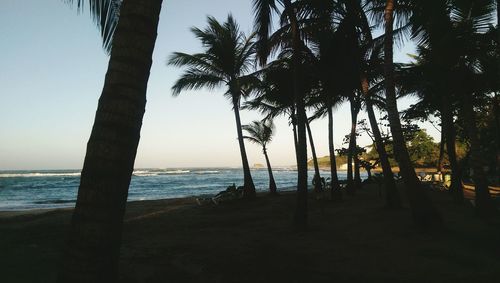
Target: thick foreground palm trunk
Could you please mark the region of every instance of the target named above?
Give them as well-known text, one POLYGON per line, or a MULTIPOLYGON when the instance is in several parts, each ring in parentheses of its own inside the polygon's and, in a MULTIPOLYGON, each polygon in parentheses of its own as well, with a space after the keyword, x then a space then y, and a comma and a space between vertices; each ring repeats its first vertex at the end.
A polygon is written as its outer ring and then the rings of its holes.
POLYGON ((391 131, 393 136, 394 150, 405 186, 406 192, 412 212, 413 218, 416 224, 423 229, 442 224, 442 218, 432 203, 427 193, 420 184, 410 160, 403 135, 397 105, 395 89, 393 58, 393 24, 394 20, 393 16, 395 0, 387 0, 384 14, 385 26, 384 53, 384 68, 386 88, 386 102, 388 115, 391 131))
POLYGON ((322 190, 321 178, 320 173, 318 161, 314 144, 314 140, 312 134, 309 121, 306 118, 306 127, 309 139, 309 141, 313 158, 313 163, 315 172, 314 179, 314 192, 317 193, 321 192, 322 190))
POLYGON ((256 197, 256 193, 255 186, 251 174, 247 156, 244 141, 242 128, 240 116, 239 111, 240 106, 239 103, 239 97, 234 97, 233 100, 233 109, 235 116, 239 146, 241 156, 244 175, 244 184, 243 197, 249 199, 256 197))
POLYGON ((378 126, 373 107, 372 102, 369 96, 369 85, 366 77, 363 73, 361 76, 361 83, 363 94, 365 98, 366 109, 368 114, 370 125, 372 129, 373 134, 375 141, 377 151, 380 159, 380 163, 382 167, 384 178, 384 183, 386 191, 386 207, 391 209, 395 208, 399 208, 401 204, 399 193, 396 186, 392 169, 390 165, 389 160, 382 137, 381 133, 378 126))
POLYGON ((268 168, 269 180, 269 186, 270 194, 273 195, 277 195, 277 188, 273 174, 272 169, 266 148, 264 146, 263 151, 266 160, 267 170, 268 168))
POLYGON ((119 22, 114 37, 113 46, 102 93, 99 102, 94 124, 88 144, 82 172, 76 205, 73 215, 67 244, 61 269, 58 278, 58 282, 117 282, 117 269, 121 240, 123 220, 131 177, 133 170, 146 102, 146 91, 155 43, 162 0, 125 0, 122 5, 119 22))
POLYGON ((334 143, 333 118, 333 111, 331 105, 328 108, 328 121, 329 143, 330 165, 331 175, 331 179, 330 183, 331 189, 331 196, 332 200, 337 201, 342 199, 342 194, 340 190, 340 186, 337 171, 337 167, 335 155, 334 143))

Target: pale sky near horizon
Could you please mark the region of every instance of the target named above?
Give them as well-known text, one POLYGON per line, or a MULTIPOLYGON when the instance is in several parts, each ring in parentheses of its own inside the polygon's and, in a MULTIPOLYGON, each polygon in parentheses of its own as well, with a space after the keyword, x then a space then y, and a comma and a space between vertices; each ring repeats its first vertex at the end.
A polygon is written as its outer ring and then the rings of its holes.
MULTIPOLYGON (((0 0, 0 92, 0 170, 33 169, 78 169, 82 167, 87 141, 89 137, 109 58, 102 49, 99 33, 86 12, 79 15, 61 0, 0 0)), ((211 15, 222 21, 226 19, 228 13, 232 13, 243 31, 249 33, 252 29, 251 0, 194 0, 172 1, 164 0, 147 94, 148 99, 135 168, 214 167, 241 167, 234 117, 230 103, 221 95, 225 90, 186 92, 176 98, 172 98, 170 88, 181 72, 178 68, 165 66, 166 59, 173 51, 180 51, 190 53, 200 51, 200 44, 188 29, 193 26, 202 27, 206 26, 206 16, 211 15)), ((272 164, 276 166, 289 166, 295 163, 292 133, 286 118, 276 120, 276 136, 268 148, 272 164)), ((341 147, 343 138, 349 131, 350 118, 347 103, 335 111, 335 147, 341 147)), ((328 155, 328 136, 326 120, 312 122, 312 129, 319 157, 328 155)), ((247 142, 246 146, 250 164, 265 163, 260 147, 247 142)), ((244 124, 261 118, 258 113, 242 111, 241 116, 244 124)), ((406 45, 396 56, 396 61, 408 61, 407 53, 412 52, 412 45, 406 45)), ((424 127, 438 140, 437 131, 429 127, 424 127)), ((370 143, 368 137, 361 137, 360 143, 364 145, 370 143)), ((408 107, 411 101, 402 101, 400 107, 408 107)))

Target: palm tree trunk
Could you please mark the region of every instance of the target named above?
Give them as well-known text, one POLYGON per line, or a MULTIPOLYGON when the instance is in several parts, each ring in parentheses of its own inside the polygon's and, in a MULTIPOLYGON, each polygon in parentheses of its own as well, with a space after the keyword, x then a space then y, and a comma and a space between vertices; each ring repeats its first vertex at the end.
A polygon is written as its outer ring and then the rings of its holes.
POLYGON ((437 172, 442 172, 443 163, 444 157, 445 140, 445 134, 443 129, 443 125, 441 125, 441 134, 440 145, 438 161, 437 160, 436 168, 437 172))
POLYGON ((314 190, 317 194, 318 193, 322 191, 321 180, 319 166, 313 139, 312 133, 308 119, 306 117, 306 127, 309 139, 309 141, 311 148, 315 173, 314 178, 314 190))
POLYGON ((391 131, 393 136, 394 152, 400 168, 400 172, 402 176, 415 223, 422 228, 427 228, 436 224, 440 225, 442 221, 441 217, 428 196, 426 191, 422 188, 411 163, 402 131, 396 99, 394 76, 393 55, 393 24, 394 20, 393 15, 396 0, 387 0, 384 14, 385 26, 384 51, 384 67, 386 90, 386 100, 387 110, 391 131))
POLYGON ((382 137, 381 133, 378 126, 373 107, 372 102, 369 96, 369 86, 368 81, 365 74, 361 74, 361 83, 362 89, 365 99, 366 108, 369 120, 376 146, 383 172, 385 188, 386 190, 386 207, 391 209, 395 208, 399 208, 401 205, 400 197, 394 180, 394 176, 392 170, 382 137))
MULTIPOLYGON (((353 142, 354 154, 354 174, 355 188, 357 189, 361 188, 362 184, 361 185, 360 168, 360 162, 358 153, 357 140, 357 136, 355 133, 353 142)), ((356 122, 357 120, 357 114, 356 116, 356 122)))
POLYGON ((483 217, 490 217, 494 215, 496 211, 489 190, 487 176, 483 167, 484 165, 484 159, 481 155, 480 143, 478 135, 472 99, 472 94, 468 93, 463 96, 463 103, 462 107, 464 122, 470 142, 470 165, 473 170, 473 178, 475 190, 476 210, 479 215, 483 217))
POLYGON ((240 117, 239 110, 240 105, 239 101, 239 97, 233 96, 233 108, 235 116, 236 123, 237 129, 238 139, 244 174, 244 184, 243 197, 248 199, 255 198, 256 194, 255 186, 252 178, 249 165, 245 147, 240 117))
POLYGON ((292 109, 291 113, 292 126, 294 142, 294 146, 295 152, 296 162, 298 162, 298 142, 297 129, 296 116, 295 109, 292 109))
POLYGON ((146 102, 146 92, 152 60, 152 55, 155 44, 162 0, 143 1, 139 0, 125 0, 122 4, 119 21, 114 37, 112 51, 104 84, 87 149, 81 176, 76 205, 73 215, 63 262, 57 282, 116 282, 119 254, 121 242, 123 220, 131 177, 133 170, 146 102))
POLYGON ((269 186, 270 194, 273 195, 277 195, 277 188, 273 174, 270 162, 267 151, 266 147, 263 147, 263 152, 265 156, 266 162, 267 167, 269 176, 269 186))
MULTIPOLYGON (((497 91, 495 94, 494 99, 493 113, 495 121, 496 135, 495 134, 496 144, 496 160, 495 164, 494 175, 496 174, 497 178, 496 180, 497 184, 500 184, 500 92, 497 91)), ((500 3, 499 5, 496 7, 500 7, 500 3)), ((499 4, 500 0, 497 1, 499 4)), ((499 11, 499 15, 500 17, 500 13, 499 11)), ((500 61, 499 64, 500 66, 500 61)))
MULTIPOLYGON (((303 105, 298 105, 297 109, 299 114, 298 123, 298 143, 297 158, 298 162, 297 166, 298 172, 297 195, 297 206, 295 216, 295 223, 298 229, 302 230, 306 229, 307 225, 307 202, 308 180, 307 176, 308 172, 307 163, 307 144, 305 124, 306 117, 304 104, 300 102, 301 98, 297 104, 301 104, 303 105)), ((300 78, 296 78, 297 81, 300 78)))
POLYGON ((348 165, 348 177, 346 189, 347 193, 351 195, 355 194, 356 189, 359 184, 357 179, 359 175, 359 167, 356 156, 356 137, 357 115, 357 110, 355 105, 354 96, 354 92, 349 98, 350 103, 351 119, 351 129, 349 138, 348 159, 347 157, 348 165), (353 179, 353 159, 354 161, 354 172, 358 168, 357 172, 358 176, 353 179))
POLYGON ((329 143, 330 165, 331 175, 331 179, 330 183, 331 189, 331 196, 332 200, 341 200, 342 196, 340 189, 340 186, 337 173, 337 167, 335 155, 333 132, 333 111, 331 105, 328 108, 328 121, 329 143))
POLYGON ((455 142, 456 138, 452 111, 451 111, 448 99, 446 95, 442 95, 442 100, 441 114, 442 120, 442 130, 445 134, 445 138, 447 153, 450 165, 451 171, 451 182, 449 190, 453 197, 457 203, 463 203, 464 199, 463 189, 462 182, 462 170, 457 160, 455 142))
POLYGON ((293 65, 293 76, 294 94, 297 116, 297 168, 298 172, 297 195, 297 204, 294 219, 296 227, 300 230, 305 230, 307 226, 307 173, 307 146, 306 129, 305 125, 307 117, 306 116, 304 98, 304 94, 300 83, 301 81, 300 68, 301 60, 300 55, 301 43, 299 31, 299 27, 295 12, 290 0, 284 0, 285 9, 291 25, 292 39, 292 45, 293 53, 292 57, 293 65))
POLYGON ((352 145, 352 144, 351 140, 349 143, 347 159, 347 179, 346 190, 347 194, 352 195, 355 193, 354 186, 353 167, 353 158, 351 149, 352 145))

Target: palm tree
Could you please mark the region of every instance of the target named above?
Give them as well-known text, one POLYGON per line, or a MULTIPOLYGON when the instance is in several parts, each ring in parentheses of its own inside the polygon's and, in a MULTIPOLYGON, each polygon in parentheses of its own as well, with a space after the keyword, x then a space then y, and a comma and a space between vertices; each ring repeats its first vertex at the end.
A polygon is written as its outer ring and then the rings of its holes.
POLYGON ((315 97, 313 105, 316 109, 315 118, 319 118, 326 115, 328 118, 328 137, 330 164, 330 171, 331 179, 330 183, 331 191, 331 199, 337 201, 342 199, 337 171, 334 142, 333 115, 333 108, 341 104, 344 98, 342 95, 345 76, 343 63, 345 58, 340 49, 345 41, 339 37, 343 35, 336 31, 335 21, 332 15, 336 15, 336 9, 339 3, 335 3, 332 1, 309 1, 307 4, 313 17, 309 21, 313 23, 312 28, 309 28, 313 45, 310 57, 314 67, 312 71, 318 81, 317 84, 318 92, 315 97))
POLYGON ((452 14, 454 25, 454 38, 459 45, 456 47, 457 57, 455 64, 456 77, 458 81, 455 91, 460 96, 462 118, 464 119, 464 124, 470 144, 470 165, 473 170, 473 179, 475 187, 476 201, 476 209, 479 215, 486 217, 490 217, 496 213, 489 190, 488 185, 487 173, 484 168, 485 164, 485 159, 482 154, 481 141, 479 134, 475 110, 474 108, 486 93, 492 90, 484 87, 480 77, 488 76, 481 70, 482 66, 473 60, 486 56, 482 45, 485 39, 489 39, 485 35, 489 25, 492 23, 493 5, 492 1, 482 0, 475 0, 466 2, 457 2, 453 7, 452 14))
POLYGON ((443 2, 430 8, 428 0, 414 0, 414 14, 411 19, 414 37, 418 39, 421 61, 429 66, 425 73, 427 77, 436 77, 440 79, 430 79, 441 94, 440 109, 452 171, 452 184, 450 190, 459 202, 463 202, 463 197, 461 181, 461 169, 456 160, 455 151, 455 135, 452 105, 461 104, 461 114, 470 144, 470 164, 474 171, 473 177, 476 189, 476 206, 480 215, 489 216, 494 210, 488 188, 488 183, 484 169, 484 159, 481 153, 481 146, 477 128, 477 121, 474 107, 478 105, 477 101, 481 101, 481 96, 493 89, 483 89, 486 84, 479 81, 481 77, 488 76, 487 57, 491 54, 488 50, 492 45, 487 33, 492 25, 494 5, 493 1, 484 0, 443 2))
POLYGON ((406 116, 414 116, 425 120, 430 115, 434 113, 441 118, 441 131, 440 158, 441 160, 445 145, 451 170, 451 183, 449 191, 454 200, 459 204, 463 203, 464 199, 461 172, 461 167, 458 162, 456 152, 456 138, 454 116, 453 108, 458 108, 457 103, 457 96, 453 92, 449 85, 453 83, 454 78, 447 69, 446 64, 441 64, 447 60, 450 48, 430 48, 430 43, 428 47, 419 46, 418 50, 419 56, 415 57, 416 61, 406 66, 400 70, 399 77, 401 81, 401 94, 415 94, 419 97, 420 101, 412 107, 411 111, 406 111, 406 116), (438 61, 432 58, 440 58, 438 61))
POLYGON ((250 124, 242 127, 245 132, 249 135, 244 137, 244 138, 261 146, 262 146, 262 150, 265 157, 269 176, 269 188, 271 195, 277 195, 277 188, 273 174, 270 162, 267 151, 267 144, 271 141, 274 134, 274 124, 271 119, 266 119, 262 121, 254 121, 250 124))
MULTIPOLYGON (((257 44, 257 53, 260 60, 261 64, 265 63, 271 52, 279 44, 287 45, 292 51, 292 80, 294 95, 294 101, 296 109, 297 137, 297 168, 298 172, 297 195, 297 204, 294 219, 296 225, 298 229, 305 229, 307 225, 307 159, 306 116, 304 99, 305 95, 303 87, 301 84, 302 72, 301 68, 303 43, 301 37, 298 13, 297 1, 285 0, 253 0, 253 5, 255 17, 255 25, 258 39, 257 44), (289 31, 289 38, 281 37, 281 40, 276 39, 273 46, 269 40, 272 24, 272 14, 281 14, 277 4, 282 5, 282 24, 287 27, 280 29, 281 32, 289 31)), ((279 34, 272 37, 279 38, 279 34)))
POLYGON ((203 30, 194 27, 191 30, 200 41, 205 49, 205 53, 191 54, 176 52, 169 59, 168 64, 188 68, 175 83, 172 88, 175 97, 185 90, 205 88, 213 89, 224 85, 228 88, 224 95, 231 100, 235 117, 240 150, 244 174, 244 198, 255 198, 255 188, 251 174, 245 147, 239 111, 241 98, 247 95, 252 84, 259 83, 255 74, 249 74, 253 64, 254 46, 254 35, 246 36, 241 32, 233 17, 229 15, 226 22, 222 24, 212 17, 208 17, 208 27, 203 30))
MULTIPOLYGON (((61 270, 58 277, 58 282, 117 282, 117 271, 123 220, 130 181, 134 165, 146 101, 146 92, 162 0, 124 0, 90 0, 88 2, 95 21, 102 30, 104 46, 111 46, 110 59, 102 93, 99 102, 82 170, 76 205, 73 215, 61 270)), ((78 0, 79 8, 86 1, 78 0)))
POLYGON ((346 5, 348 9, 355 19, 353 24, 357 26, 357 39, 359 47, 355 65, 357 65, 360 79, 359 88, 363 96, 367 113, 372 131, 376 149, 379 155, 380 162, 382 166, 386 191, 386 207, 391 208, 396 208, 400 207, 400 198, 396 186, 383 139, 379 129, 377 121, 375 117, 373 106, 373 97, 377 91, 376 86, 380 83, 378 79, 381 72, 378 68, 381 64, 379 56, 380 54, 380 45, 375 43, 379 39, 373 39, 372 33, 366 13, 364 9, 367 6, 358 1, 348 1, 346 5))
MULTIPOLYGON (((455 53, 450 51, 455 50, 453 40, 451 40, 451 35, 452 23, 449 15, 450 7, 450 2, 443 1, 438 3, 425 0, 414 0, 412 9, 413 13, 410 22, 412 25, 412 37, 417 40, 420 55, 417 59, 417 63, 412 66, 420 75, 420 79, 413 80, 417 85, 417 91, 424 100, 428 100, 430 105, 435 105, 441 116, 442 131, 446 146, 451 169, 451 178, 450 192, 454 198, 459 203, 463 203, 464 198, 463 193, 461 170, 456 157, 456 152, 455 145, 456 139, 453 115, 453 105, 457 101, 456 96, 451 90, 449 86, 453 84, 455 79, 451 76, 449 67, 453 64, 455 53)), ((411 85, 410 82, 405 85, 411 85)))
POLYGON ((442 222, 441 216, 435 208, 427 194, 422 187, 417 177, 409 156, 402 130, 399 114, 397 106, 394 75, 393 52, 394 11, 396 0, 388 0, 385 2, 384 17, 385 28, 384 47, 384 66, 386 97, 386 102, 388 117, 393 138, 394 150, 405 185, 414 220, 417 225, 425 228, 439 224, 442 222))
POLYGON ((359 77, 359 89, 363 96, 367 113, 372 131, 376 149, 379 155, 380 162, 382 166, 386 191, 386 207, 391 208, 396 208, 400 207, 400 198, 396 186, 383 139, 378 126, 373 107, 373 98, 374 94, 377 90, 375 86, 379 83, 378 77, 380 73, 379 67, 382 63, 379 57, 380 51, 380 45, 375 43, 378 39, 373 40, 372 33, 366 13, 363 8, 367 5, 362 5, 361 1, 347 1, 346 6, 349 16, 353 18, 349 24, 353 26, 355 36, 352 40, 356 40, 358 48, 354 48, 357 52, 354 65, 358 67, 359 77), (371 90, 369 84, 374 84, 371 90))

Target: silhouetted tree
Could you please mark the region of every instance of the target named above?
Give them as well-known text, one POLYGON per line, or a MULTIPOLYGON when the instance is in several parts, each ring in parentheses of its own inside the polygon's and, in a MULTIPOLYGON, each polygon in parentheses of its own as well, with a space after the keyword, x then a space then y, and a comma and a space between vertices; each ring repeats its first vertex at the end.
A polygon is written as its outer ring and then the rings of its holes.
POLYGON ((384 45, 384 56, 385 64, 384 69, 386 92, 386 104, 389 121, 393 138, 394 152, 400 168, 400 174, 402 175, 414 220, 417 225, 425 228, 439 224, 442 222, 441 216, 432 203, 429 197, 420 184, 410 160, 403 135, 396 99, 393 58, 393 48, 394 12, 396 0, 385 0, 384 19, 385 30, 384 45))
POLYGON ((269 188, 271 195, 277 195, 277 188, 273 174, 272 169, 268 155, 267 148, 267 144, 272 141, 272 138, 274 134, 274 124, 271 119, 266 119, 262 121, 254 121, 250 124, 246 125, 243 125, 243 129, 248 135, 243 138, 262 146, 262 151, 265 157, 267 167, 269 176, 269 188))
POLYGON ((212 89, 222 86, 226 86, 227 90, 224 95, 231 100, 235 117, 239 144, 244 174, 244 198, 255 198, 255 188, 251 174, 244 142, 239 111, 241 98, 247 95, 252 84, 258 84, 258 80, 254 73, 249 73, 252 67, 254 51, 254 35, 247 37, 241 32, 233 17, 229 15, 226 21, 222 24, 212 17, 208 17, 208 27, 202 30, 193 26, 191 30, 201 42, 205 53, 191 54, 176 52, 170 58, 167 64, 182 67, 188 68, 175 83, 172 88, 174 96, 185 90, 205 88, 212 89))
POLYGON ((306 116, 304 99, 305 95, 301 80, 303 74, 301 70, 302 54, 302 49, 303 43, 301 37, 301 29, 299 22, 297 1, 285 0, 253 0, 253 4, 255 19, 255 27, 258 39, 257 44, 257 53, 261 63, 262 64, 266 62, 271 52, 272 48, 276 48, 278 44, 287 45, 292 51, 292 80, 294 95, 294 101, 296 109, 297 139, 297 166, 298 172, 297 195, 297 204, 294 218, 297 228, 301 229, 305 229, 307 225, 307 161, 306 116), (279 34, 273 34, 274 44, 269 40, 271 32, 273 14, 280 14, 282 17, 282 25, 288 27, 279 31, 290 30, 289 37, 283 37, 279 40, 279 34), (278 9, 278 4, 281 5, 282 9, 278 9))
MULTIPOLYGON (((88 2, 95 21, 101 29, 104 47, 111 48, 109 64, 86 153, 81 176, 76 205, 72 218, 66 250, 57 282, 116 282, 123 220, 129 187, 134 165, 146 101, 146 92, 162 0, 127 0, 123 1, 90 0, 88 2)), ((80 7, 85 1, 76 1, 80 7)))

